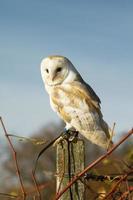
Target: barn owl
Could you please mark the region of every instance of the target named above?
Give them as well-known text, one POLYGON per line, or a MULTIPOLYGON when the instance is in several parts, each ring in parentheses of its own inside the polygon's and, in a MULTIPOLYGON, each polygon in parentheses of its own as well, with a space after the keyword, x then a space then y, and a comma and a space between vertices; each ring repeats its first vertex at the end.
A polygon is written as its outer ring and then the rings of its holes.
POLYGON ((103 118, 100 107, 101 102, 99 98, 90 86, 84 81, 79 73, 74 66, 70 61, 70 60, 65 57, 61 56, 50 56, 43 59, 41 63, 41 72, 42 78, 44 82, 45 88, 49 95, 50 99, 50 103, 52 108, 60 117, 66 124, 66 130, 73 128, 93 143, 94 143, 106 149, 107 149, 111 139, 111 132, 109 127, 103 118))

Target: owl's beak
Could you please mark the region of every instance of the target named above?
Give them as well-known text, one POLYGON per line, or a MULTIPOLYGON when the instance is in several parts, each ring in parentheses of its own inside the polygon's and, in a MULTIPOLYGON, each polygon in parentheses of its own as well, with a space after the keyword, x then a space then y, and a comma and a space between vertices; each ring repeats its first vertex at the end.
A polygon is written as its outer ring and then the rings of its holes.
POLYGON ((53 82, 56 76, 56 74, 53 74, 51 77, 51 79, 53 82))

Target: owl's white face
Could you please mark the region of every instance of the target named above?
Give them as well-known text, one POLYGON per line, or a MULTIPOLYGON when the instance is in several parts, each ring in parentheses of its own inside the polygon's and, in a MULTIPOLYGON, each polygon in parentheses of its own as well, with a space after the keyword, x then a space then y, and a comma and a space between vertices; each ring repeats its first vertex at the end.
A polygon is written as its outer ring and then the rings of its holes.
POLYGON ((50 56, 42 60, 41 65, 41 73, 43 80, 47 85, 52 86, 60 84, 65 80, 69 73, 70 66, 69 65, 71 64, 67 58, 60 56, 50 56))

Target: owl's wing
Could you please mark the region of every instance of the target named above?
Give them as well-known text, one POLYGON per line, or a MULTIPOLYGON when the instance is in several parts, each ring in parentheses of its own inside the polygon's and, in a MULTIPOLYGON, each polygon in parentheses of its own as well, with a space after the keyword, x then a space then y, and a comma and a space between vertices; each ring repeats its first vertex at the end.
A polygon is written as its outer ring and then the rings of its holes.
MULTIPOLYGON (((74 82, 65 85, 61 85, 54 88, 54 91, 51 96, 51 105, 54 110, 65 120, 63 121, 70 122, 73 118, 74 120, 74 116, 72 116, 72 113, 76 113, 76 115, 80 115, 78 117, 80 118, 81 114, 83 117, 84 112, 91 114, 93 119, 96 117, 97 118, 102 118, 102 114, 100 108, 100 100, 91 87, 88 85, 78 81, 74 81, 74 82), (78 114, 77 112, 77 108, 78 110, 78 114)), ((88 123, 86 120, 85 121, 88 123)), ((96 120, 91 120, 94 121, 96 120)))
POLYGON ((100 106, 101 100, 100 99, 91 87, 91 86, 84 82, 86 88, 85 91, 87 88, 87 93, 89 93, 89 94, 93 100, 99 103, 100 106))
POLYGON ((99 98, 91 87, 92 86, 90 86, 86 83, 84 81, 80 82, 76 81, 71 84, 71 85, 74 89, 79 91, 84 97, 89 104, 90 105, 94 106, 96 109, 100 111, 100 104, 101 102, 99 98))

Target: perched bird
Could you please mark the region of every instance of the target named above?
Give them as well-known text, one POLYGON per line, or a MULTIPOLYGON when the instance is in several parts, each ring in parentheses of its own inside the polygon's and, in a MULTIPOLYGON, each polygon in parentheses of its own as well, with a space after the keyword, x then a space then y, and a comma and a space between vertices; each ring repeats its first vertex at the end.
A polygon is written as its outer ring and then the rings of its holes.
POLYGON ((61 56, 50 56, 42 60, 41 65, 41 72, 42 78, 44 82, 47 93, 48 92, 50 99, 50 103, 53 110, 59 115, 61 119, 63 119, 66 124, 66 130, 73 128, 93 143, 94 143, 106 149, 107 149, 111 139, 111 131, 109 127, 103 118, 100 108, 100 104, 101 102, 99 98, 90 86, 84 81, 79 73, 70 61, 70 60, 65 57, 61 56))

